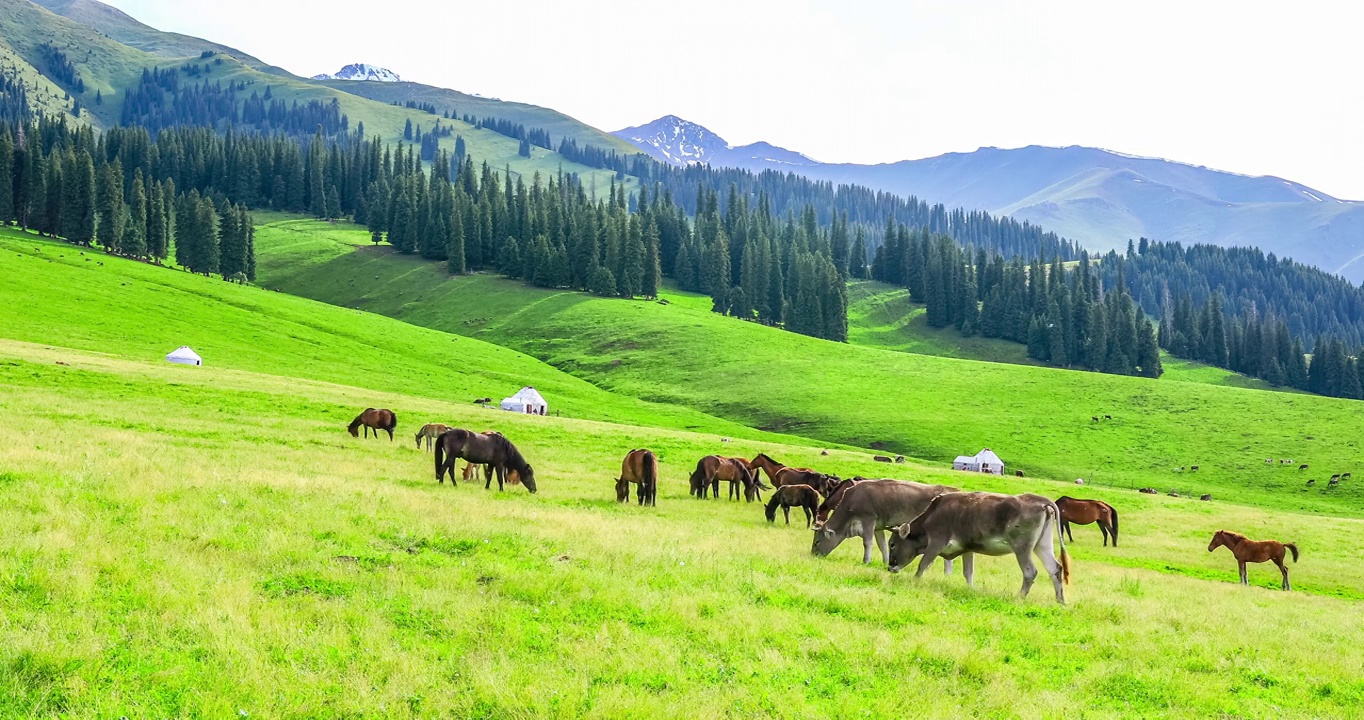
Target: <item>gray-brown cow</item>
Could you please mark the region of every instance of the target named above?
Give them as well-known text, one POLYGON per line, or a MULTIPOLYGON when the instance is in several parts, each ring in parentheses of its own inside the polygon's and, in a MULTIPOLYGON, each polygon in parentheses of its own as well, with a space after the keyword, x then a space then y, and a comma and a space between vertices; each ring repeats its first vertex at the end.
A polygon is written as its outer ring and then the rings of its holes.
POLYGON ((1014 553, 1024 575, 1020 596, 1026 597, 1038 572, 1030 556, 1036 553, 1052 579, 1057 602, 1064 605, 1063 583, 1068 584, 1070 574, 1068 556, 1060 532, 1058 507, 1048 498, 1036 494, 1009 495, 980 492, 956 492, 936 496, 919 516, 897 528, 890 538, 889 570, 897 573, 917 556, 923 555, 915 576, 920 577, 939 555, 948 560, 963 557, 963 572, 969 586, 973 579, 973 555, 977 553, 994 556, 1014 553), (1058 565, 1050 537, 1054 530, 1060 543, 1061 557, 1058 565))
MULTIPOLYGON (((864 563, 870 563, 873 537, 883 559, 890 562, 884 531, 908 522, 920 514, 935 496, 958 490, 952 487, 891 480, 876 480, 859 483, 848 488, 827 521, 813 532, 812 555, 827 556, 846 538, 860 536, 864 543, 864 563)), ((950 561, 947 566, 950 573, 950 561)))

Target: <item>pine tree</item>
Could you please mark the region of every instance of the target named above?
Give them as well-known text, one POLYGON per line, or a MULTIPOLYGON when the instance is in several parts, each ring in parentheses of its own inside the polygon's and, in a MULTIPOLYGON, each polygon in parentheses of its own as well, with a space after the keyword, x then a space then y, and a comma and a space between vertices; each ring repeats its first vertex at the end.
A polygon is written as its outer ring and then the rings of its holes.
POLYGON ((503 244, 499 252, 497 266, 499 271, 505 276, 516 278, 521 276, 522 259, 519 245, 515 238, 509 236, 503 244))
POLYGON ((1158 378, 1164 373, 1155 331, 1151 324, 1143 319, 1138 321, 1138 346, 1136 360, 1140 375, 1151 378, 1158 378))
POLYGON ((131 202, 129 206, 129 216, 124 225, 124 235, 122 243, 122 250, 124 254, 134 257, 144 257, 147 253, 147 241, 146 237, 148 210, 145 186, 140 167, 134 174, 131 202))
POLYGON ((98 184, 97 204, 98 220, 96 238, 106 251, 118 253, 121 240, 121 230, 120 223, 123 216, 123 178, 121 162, 117 159, 105 165, 98 184))
POLYGON ((866 279, 868 274, 867 269, 867 248, 863 229, 859 225, 856 230, 855 237, 850 254, 849 265, 849 275, 855 279, 866 279))
POLYGON ((146 229, 147 255, 160 264, 167 256, 169 240, 168 233, 167 208, 161 184, 154 182, 150 185, 150 192, 148 196, 148 217, 146 229))
POLYGON ((641 290, 641 294, 647 298, 657 298, 661 281, 660 258, 660 236, 657 224, 650 219, 645 230, 644 239, 644 247, 645 251, 641 290))
POLYGON ((14 172, 14 144, 8 128, 0 127, 0 226, 8 225, 15 220, 13 184, 14 172))
POLYGON ((448 229, 447 252, 447 272, 453 275, 462 274, 466 271, 465 237, 463 215, 457 210, 450 215, 452 220, 448 229))
POLYGON ((71 202, 65 209, 72 219, 72 230, 68 238, 73 242, 89 246, 95 238, 96 229, 95 172, 92 158, 86 150, 82 149, 76 156, 73 175, 65 182, 71 189, 71 202))
POLYGON ((644 281, 645 249, 640 226, 640 222, 631 222, 631 229, 626 238, 625 250, 622 259, 622 268, 619 278, 618 288, 622 297, 630 298, 642 293, 644 281))

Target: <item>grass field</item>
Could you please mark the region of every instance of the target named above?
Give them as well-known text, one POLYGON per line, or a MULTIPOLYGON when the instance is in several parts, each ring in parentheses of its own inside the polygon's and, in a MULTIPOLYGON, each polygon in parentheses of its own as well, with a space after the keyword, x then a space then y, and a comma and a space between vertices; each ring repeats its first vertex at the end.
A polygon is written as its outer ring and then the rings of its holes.
POLYGON ((1056 606, 1043 588, 1025 601, 1014 598, 1019 573, 1011 558, 981 559, 975 590, 936 572, 919 582, 862 564, 854 546, 815 560, 804 529, 767 526, 757 505, 688 499, 684 489, 689 464, 701 454, 769 452, 793 463, 1008 491, 1075 492, 1066 482, 964 475, 915 465, 875 465, 867 452, 752 432, 721 442, 721 421, 680 409, 674 417, 566 377, 550 402, 610 407, 594 419, 516 416, 469 405, 503 363, 516 374, 556 372, 524 356, 384 318, 103 256, 88 261, 71 247, 0 233, 0 304, 19 311, 0 320, 0 482, 0 717, 878 717, 1349 717, 1364 703, 1364 628, 1357 609, 1364 583, 1357 557, 1364 521, 1089 488, 1123 510, 1122 547, 1102 549, 1092 527, 1077 528, 1069 607, 1056 606), (536 465, 540 494, 435 484, 429 456, 407 444, 417 424, 431 420, 504 431, 536 465), (1291 595, 1272 590, 1274 572, 1255 566, 1252 589, 1238 587, 1229 555, 1204 551, 1210 533, 1221 526, 1297 541, 1305 550, 1291 595), (617 506, 610 486, 626 449, 654 447, 663 457, 660 507, 617 506), (364 405, 393 407, 400 416, 399 441, 351 439, 343 424, 364 405), (169 338, 191 336, 210 364, 193 369, 161 362, 169 338), (684 428, 699 419, 713 424, 700 434, 684 428), (449 364, 439 386, 430 366, 449 364))
POLYGON ((991 447, 1012 467, 1049 478, 1075 479, 1130 489, 1149 486, 1258 506, 1364 516, 1364 489, 1348 482, 1333 491, 1321 488, 1327 475, 1349 471, 1357 463, 1364 418, 1353 401, 1231 387, 1174 377, 1155 380, 931 356, 816 340, 711 314, 705 304, 680 294, 667 294, 670 304, 602 299, 578 293, 537 290, 486 274, 449 278, 438 264, 395 255, 386 246, 370 247, 362 230, 270 216, 256 234, 261 278, 264 285, 348 307, 359 307, 427 327, 484 339, 520 350, 609 391, 651 401, 684 406, 750 426, 845 445, 883 448, 944 465, 957 455, 991 447), (1267 458, 1292 458, 1313 467, 1308 473, 1263 462, 1267 458), (1321 480, 1317 487, 1304 486, 1310 476, 1321 480), (1094 423, 1090 417, 1106 415, 1114 420, 1094 423), (1200 465, 1198 473, 1178 469, 1200 465))

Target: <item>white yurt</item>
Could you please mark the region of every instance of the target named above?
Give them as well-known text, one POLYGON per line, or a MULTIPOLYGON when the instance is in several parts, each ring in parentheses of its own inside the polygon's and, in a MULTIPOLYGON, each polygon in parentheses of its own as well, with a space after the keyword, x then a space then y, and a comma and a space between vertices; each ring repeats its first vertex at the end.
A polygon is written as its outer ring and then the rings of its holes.
POLYGON ((202 360, 200 356, 187 346, 182 346, 165 356, 167 361, 173 363, 198 366, 202 366, 202 360))
POLYGON ((960 471, 988 473, 998 475, 1004 474, 1004 464, 997 454, 986 448, 974 456, 959 456, 954 460, 953 469, 960 471))
POLYGON ((514 395, 503 400, 500 406, 502 410, 527 414, 542 415, 547 414, 547 404, 544 398, 532 387, 528 386, 523 388, 514 395))

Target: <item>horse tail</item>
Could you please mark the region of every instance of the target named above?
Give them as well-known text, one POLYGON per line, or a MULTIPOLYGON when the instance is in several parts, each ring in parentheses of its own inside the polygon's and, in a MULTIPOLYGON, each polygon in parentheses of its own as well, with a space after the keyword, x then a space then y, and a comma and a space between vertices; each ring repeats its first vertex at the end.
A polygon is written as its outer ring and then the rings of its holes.
POLYGON ((1293 560, 1296 563, 1299 557, 1299 553, 1298 549, 1295 544, 1291 543, 1285 543, 1284 547, 1290 550, 1292 554, 1293 560))
POLYGON ((389 426, 385 429, 391 432, 392 430, 396 429, 397 423, 397 418, 396 413, 390 412, 390 421, 389 426))
POLYGON ((1117 511, 1111 505, 1107 505, 1108 508, 1111 514, 1112 520, 1112 526, 1111 531, 1114 547, 1117 547, 1118 542, 1119 520, 1117 511))
POLYGON ((1070 565, 1068 555, 1065 546, 1065 540, 1060 527, 1060 512, 1054 503, 1048 508, 1048 513, 1053 515, 1053 523, 1060 546, 1060 562, 1063 574, 1063 582, 1068 585, 1070 581, 1070 565))
POLYGON ((650 451, 646 450, 643 459, 641 477, 647 488, 655 489, 658 477, 658 463, 656 455, 650 451))

